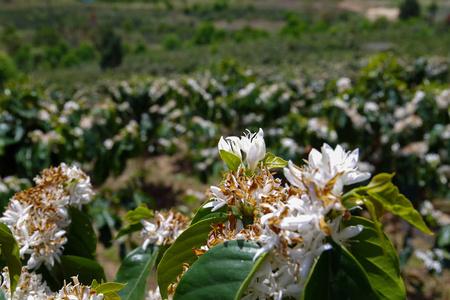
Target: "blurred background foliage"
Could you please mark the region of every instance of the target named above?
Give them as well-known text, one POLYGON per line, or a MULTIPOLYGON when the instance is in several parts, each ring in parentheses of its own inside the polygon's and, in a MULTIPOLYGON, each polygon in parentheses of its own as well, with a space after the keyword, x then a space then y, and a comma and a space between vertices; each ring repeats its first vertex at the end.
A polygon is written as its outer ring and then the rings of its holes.
MULTIPOLYGON (((373 173, 396 172, 395 183, 423 214, 436 236, 424 242, 424 248, 449 250, 450 116, 449 54, 450 50, 450 3, 446 1, 333 1, 197 0, 102 0, 0 0, 0 199, 3 208, 11 195, 29 185, 31 179, 43 169, 61 162, 78 164, 89 173, 97 192, 97 200, 88 208, 104 244, 109 247, 111 238, 120 226, 123 213, 144 203, 151 208, 172 208, 187 212, 204 200, 204 193, 210 184, 218 181, 224 166, 218 155, 217 144, 220 136, 239 135, 247 128, 253 131, 264 128, 267 147, 272 153, 300 164, 312 148, 319 148, 325 142, 332 145, 341 144, 348 149, 360 148, 361 168, 373 173)), ((450 297, 449 291, 439 287, 439 282, 448 280, 448 270, 407 268, 419 264, 412 254, 416 244, 410 241, 418 234, 394 219, 384 221, 393 229, 391 237, 400 254, 409 294, 418 298, 450 297)), ((448 260, 432 251, 429 259, 448 265, 448 260)))

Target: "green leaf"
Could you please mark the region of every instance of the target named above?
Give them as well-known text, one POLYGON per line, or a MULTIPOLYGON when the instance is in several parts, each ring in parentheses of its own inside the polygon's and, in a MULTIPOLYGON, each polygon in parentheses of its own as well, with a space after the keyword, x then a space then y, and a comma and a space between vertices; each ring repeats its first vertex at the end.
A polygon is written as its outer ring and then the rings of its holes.
POLYGON ((111 282, 108 282, 98 285, 98 283, 94 280, 92 284, 91 285, 91 289, 93 289, 99 293, 103 294, 105 300, 121 300, 120 296, 115 292, 121 290, 127 285, 125 284, 111 282))
POLYGON ((432 232, 428 228, 418 211, 415 210, 411 202, 402 194, 400 194, 398 188, 392 183, 392 179, 395 173, 391 174, 382 173, 373 177, 369 184, 364 187, 360 187, 353 190, 343 196, 343 203, 354 198, 364 199, 367 206, 367 201, 373 202, 374 206, 374 214, 372 215, 379 217, 382 213, 384 208, 401 217, 416 227, 424 232, 432 235, 432 232))
POLYGON ((104 296, 104 300, 121 300, 121 297, 115 292, 108 292, 103 294, 104 296))
POLYGON ((232 153, 222 149, 218 152, 220 152, 220 157, 225 161, 227 165, 230 170, 237 171, 239 167, 241 164, 241 158, 238 156, 232 153))
POLYGON ((144 226, 140 223, 134 223, 136 224, 131 224, 123 227, 121 228, 116 236, 113 240, 116 240, 125 235, 130 234, 137 231, 141 230, 143 227, 144 226))
POLYGON ((303 293, 303 300, 312 300, 319 299, 323 300, 332 299, 353 299, 357 300, 362 299, 366 300, 379 299, 377 292, 372 287, 365 271, 355 258, 345 249, 336 244, 333 244, 333 249, 323 252, 315 264, 306 283, 303 293))
POLYGON ((207 201, 197 210, 197 211, 190 224, 191 225, 192 225, 203 219, 218 217, 218 213, 226 213, 228 209, 228 205, 225 205, 221 207, 214 212, 211 212, 212 208, 213 207, 209 207, 205 208, 204 206, 214 200, 215 199, 211 199, 207 201))
POLYGON ((0 300, 6 300, 5 295, 2 289, 0 289, 0 300))
POLYGON ((276 168, 281 168, 285 167, 288 163, 288 162, 279 157, 278 157, 273 154, 268 152, 265 156, 263 160, 264 165, 268 167, 269 169, 276 168))
POLYGON ((432 235, 434 234, 430 231, 419 212, 415 210, 412 204, 404 195, 399 193, 398 188, 392 185, 390 190, 379 193, 368 191, 369 197, 378 201, 385 206, 386 209, 390 211, 394 214, 398 215, 417 228, 426 233, 432 235))
POLYGON ((350 251, 366 272, 372 286, 379 294, 381 299, 391 300, 398 299, 406 299, 406 290, 401 275, 398 257, 396 251, 388 237, 383 233, 382 237, 384 241, 381 242, 374 223, 366 219, 358 217, 353 217, 349 220, 344 222, 344 226, 350 226, 363 225, 364 229, 361 233, 351 239, 355 241, 350 246, 350 251), (387 259, 384 259, 383 248, 383 243, 387 254, 387 259))
POLYGON ((199 248, 207 243, 208 236, 212 229, 210 225, 228 221, 228 216, 225 217, 221 217, 202 220, 192 225, 180 234, 180 235, 168 249, 162 258, 158 266, 157 277, 159 287, 163 299, 167 298, 167 289, 170 284, 176 281, 178 275, 182 273, 184 263, 191 264, 197 260, 197 257, 194 253, 193 248, 195 247, 199 248))
POLYGON ((227 300, 241 299, 243 294, 248 286, 267 252, 259 258, 254 264, 253 259, 260 246, 254 242, 242 240, 232 240, 213 247, 202 255, 187 271, 180 280, 174 295, 174 300, 180 299, 185 300, 195 300, 200 299, 204 300, 211 299, 217 299, 220 294, 220 299, 227 300))
POLYGON ((372 192, 382 192, 389 189, 393 186, 392 181, 392 179, 395 175, 395 173, 389 174, 385 173, 382 173, 375 175, 366 187, 362 187, 367 191, 369 190, 372 192))
POLYGON ((99 293, 101 293, 114 292, 122 290, 126 285, 127 284, 123 284, 115 282, 108 282, 101 284, 94 288, 99 293))
POLYGON ((342 199, 342 203, 343 205, 346 209, 350 209, 355 208, 355 207, 364 205, 364 197, 357 194, 353 194, 354 190, 351 191, 343 195, 342 199))
POLYGON ((78 256, 90 259, 95 259, 96 248, 97 244, 97 237, 93 228, 92 223, 88 215, 78 209, 74 207, 70 207, 69 209, 72 221, 67 230, 66 236, 68 240, 64 247, 63 255, 69 255, 78 256))
POLYGON ((135 224, 140 222, 143 219, 148 219, 153 218, 153 211, 147 208, 145 204, 144 204, 134 210, 130 211, 127 212, 123 220, 127 221, 131 224, 135 224))
POLYGON ((386 261, 388 257, 387 250, 387 246, 384 240, 383 236, 382 223, 378 221, 377 215, 376 214, 375 207, 371 201, 366 201, 365 203, 368 210, 373 220, 374 227, 379 239, 380 240, 384 258, 385 258, 386 261))
POLYGON ((127 285, 121 290, 116 293, 123 299, 121 300, 142 300, 146 289, 146 281, 158 257, 160 249, 157 245, 149 245, 145 251, 140 246, 128 254, 123 261, 117 273, 115 282, 119 282, 127 285))
POLYGON ((437 245, 441 248, 449 247, 450 245, 450 225, 447 225, 440 228, 437 239, 437 245))
POLYGON ((68 282, 70 281, 71 277, 77 275, 80 282, 86 285, 90 284, 94 279, 97 281, 106 281, 105 273, 104 272, 103 267, 93 260, 82 257, 69 255, 60 255, 61 262, 60 264, 63 278, 68 282))
POLYGON ((9 228, 4 224, 0 222, 0 241, 1 257, 5 260, 8 267, 10 279, 11 297, 17 286, 21 273, 22 265, 20 259, 18 242, 17 241, 12 234, 9 228))

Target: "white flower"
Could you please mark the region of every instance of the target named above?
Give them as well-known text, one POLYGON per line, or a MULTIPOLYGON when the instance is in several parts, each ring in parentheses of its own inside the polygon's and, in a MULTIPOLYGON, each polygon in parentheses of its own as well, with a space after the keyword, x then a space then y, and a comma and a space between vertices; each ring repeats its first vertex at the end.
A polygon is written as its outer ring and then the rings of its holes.
POLYGON ((343 77, 338 80, 337 80, 336 84, 338 88, 338 92, 340 93, 344 92, 349 89, 351 88, 351 82, 350 78, 344 77, 343 77))
POLYGON ((26 268, 27 267, 22 267, 22 269, 18 284, 11 299, 10 282, 8 266, 2 270, 3 282, 1 288, 5 294, 6 299, 16 300, 20 300, 27 299, 31 296, 34 297, 30 299, 44 299, 47 294, 51 293, 50 289, 47 286, 45 281, 42 281, 42 275, 33 272, 29 273, 26 268))
POLYGON ((210 202, 203 206, 204 208, 208 208, 212 207, 212 212, 216 211, 217 210, 227 204, 231 197, 232 196, 225 196, 220 187, 212 186, 210 187, 212 194, 213 192, 214 197, 210 202))
POLYGON ((171 211, 166 213, 157 211, 155 211, 155 215, 154 219, 150 220, 141 220, 141 224, 144 226, 141 232, 141 236, 146 237, 142 247, 145 251, 149 244, 163 245, 172 244, 177 237, 189 226, 189 222, 187 218, 180 213, 175 213, 171 211))
POLYGON ((58 300, 103 300, 105 295, 97 293, 94 289, 91 289, 90 286, 85 286, 79 283, 77 275, 72 278, 74 284, 71 283, 67 284, 64 280, 64 285, 59 291, 56 295, 51 295, 53 296, 48 298, 58 300))
POLYGON ((12 233, 19 243, 19 252, 22 259, 28 254, 27 269, 39 268, 43 263, 47 266, 53 266, 55 261, 59 261, 59 257, 62 253, 64 245, 67 241, 65 228, 71 223, 68 210, 69 205, 80 207, 90 201, 93 193, 89 177, 76 167, 69 167, 63 163, 58 167, 45 169, 34 180, 38 185, 15 194, 11 199, 8 206, 0 220, 9 227, 12 233))
POLYGON ((417 257, 423 261, 426 268, 431 271, 432 270, 436 271, 437 273, 441 273, 442 271, 442 265, 441 260, 442 262, 445 257, 445 256, 444 252, 440 249, 436 249, 423 251, 417 248, 414 252, 417 257))
MULTIPOLYGON (((154 291, 152 290, 147 291, 145 300, 162 300, 162 296, 161 296, 159 287, 158 285, 154 291)), ((169 297, 170 298, 172 298, 170 294, 169 297)))
POLYGON ((224 150, 232 153, 239 157, 244 167, 244 161, 246 161, 249 169, 254 172, 260 160, 264 158, 266 153, 266 149, 264 139, 264 131, 260 128, 258 133, 252 133, 248 130, 247 134, 239 138, 235 136, 227 137, 225 140, 222 136, 218 144, 219 151, 224 150))
POLYGON ((306 188, 303 182, 304 179, 311 179, 317 186, 322 188, 337 176, 334 193, 335 192, 339 194, 342 192, 342 186, 357 183, 366 180, 370 177, 370 173, 357 171, 357 167, 359 154, 359 150, 357 149, 351 152, 347 152, 339 145, 333 150, 328 144, 324 144, 320 153, 317 149, 312 149, 308 158, 308 165, 306 169, 301 169, 297 167, 291 162, 289 162, 288 167, 284 169, 284 173, 289 182, 301 188, 306 188))

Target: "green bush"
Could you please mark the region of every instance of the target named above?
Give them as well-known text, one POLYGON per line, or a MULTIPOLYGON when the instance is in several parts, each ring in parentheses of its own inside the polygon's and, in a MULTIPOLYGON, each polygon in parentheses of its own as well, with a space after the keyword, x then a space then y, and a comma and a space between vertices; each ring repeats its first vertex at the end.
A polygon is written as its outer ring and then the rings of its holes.
POLYGON ((41 46, 46 45, 51 46, 55 46, 59 43, 61 39, 57 33, 55 29, 47 25, 43 25, 45 26, 42 26, 37 30, 33 39, 33 44, 37 46, 41 46))
POLYGON ((260 38, 267 37, 269 36, 269 32, 265 30, 261 29, 255 29, 250 26, 247 25, 233 34, 233 39, 237 42, 241 42, 247 40, 251 40, 260 38))
POLYGON ((100 31, 100 41, 97 46, 100 53, 100 65, 103 70, 110 68, 118 67, 122 62, 123 55, 122 48, 122 44, 121 37, 116 34, 113 29, 109 26, 103 26, 100 31))
POLYGON ((67 68, 75 66, 80 64, 80 59, 75 52, 72 51, 67 53, 62 57, 61 62, 61 66, 65 68, 67 68))
POLYGON ((197 29, 195 33, 195 35, 193 39, 194 40, 194 44, 201 45, 205 45, 210 44, 215 41, 223 39, 225 36, 225 32, 224 30, 216 29, 213 23, 211 22, 205 22, 200 25, 197 29))
POLYGON ((169 34, 165 36, 163 42, 163 46, 165 50, 170 50, 168 51, 175 50, 181 48, 181 41, 177 34, 169 34))
POLYGON ((16 31, 14 26, 10 25, 4 29, 1 37, 1 41, 5 46, 8 54, 11 56, 18 52, 19 50, 22 46, 22 41, 18 35, 16 31))
POLYGON ((46 66, 52 69, 56 68, 60 65, 62 57, 65 55, 69 52, 69 46, 67 43, 63 42, 59 42, 59 43, 53 46, 48 45, 44 47, 44 63, 48 65, 46 66))
POLYGON ((419 17, 420 15, 420 6, 417 0, 405 0, 400 6, 400 11, 399 18, 402 20, 407 20, 414 17, 419 17))
POLYGON ((91 61, 96 59, 96 52, 94 46, 91 44, 86 42, 82 42, 75 48, 74 52, 79 59, 80 61, 84 62, 91 61))
POLYGON ((16 65, 15 65, 13 60, 8 56, 6 54, 0 53, 0 88, 9 80, 13 78, 17 75, 17 70, 16 65))
POLYGON ((13 58, 18 68, 22 70, 26 71, 31 69, 33 65, 33 57, 31 51, 31 47, 28 45, 23 45, 13 56, 13 58))
POLYGON ((308 30, 308 24, 299 18, 299 17, 292 13, 287 13, 285 18, 286 20, 286 25, 282 28, 280 33, 283 35, 291 35, 297 37, 299 36, 308 30))
POLYGON ((136 45, 133 51, 134 54, 138 54, 147 53, 148 51, 148 47, 143 41, 139 41, 136 45))

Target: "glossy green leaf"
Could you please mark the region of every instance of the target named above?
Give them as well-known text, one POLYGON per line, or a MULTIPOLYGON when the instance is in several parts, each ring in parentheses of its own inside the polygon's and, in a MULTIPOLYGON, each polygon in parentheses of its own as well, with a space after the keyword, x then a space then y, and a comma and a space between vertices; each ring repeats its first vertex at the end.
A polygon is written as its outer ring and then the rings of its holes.
POLYGON ((323 252, 315 264, 306 283, 303 293, 303 300, 314 300, 319 299, 324 300, 333 299, 346 299, 357 300, 361 299, 368 300, 375 300, 379 299, 377 292, 373 289, 368 278, 367 274, 357 260, 345 249, 336 244, 333 244, 333 249, 323 252))
POLYGON ((93 228, 92 223, 88 215, 78 209, 74 207, 70 207, 70 215, 72 221, 67 230, 66 235, 68 240, 64 247, 63 255, 70 255, 84 257, 90 259, 95 259, 96 248, 97 244, 97 237, 93 228))
POLYGON ((157 261, 160 249, 155 245, 149 245, 145 251, 140 246, 128 254, 123 261, 117 273, 115 281, 120 283, 127 284, 123 289, 117 292, 122 300, 142 300, 146 289, 146 281, 153 267, 157 261))
POLYGON ((406 299, 406 294, 405 287, 401 275, 399 261, 396 251, 388 237, 383 233, 383 242, 381 242, 374 223, 366 219, 358 217, 353 217, 349 220, 343 222, 346 227, 350 226, 363 225, 364 229, 361 233, 351 239, 353 242, 350 243, 350 251, 352 254, 361 265, 365 271, 373 288, 379 293, 381 299, 391 300, 400 299, 406 299), (384 258, 383 251, 383 243, 387 254, 387 259, 384 258))
POLYGON ((281 168, 285 167, 288 163, 288 162, 279 157, 278 157, 273 154, 268 152, 265 156, 263 160, 264 165, 268 167, 269 169, 276 168, 281 168))
POLYGON ((213 201, 213 199, 209 199, 211 200, 206 201, 197 211, 190 224, 191 225, 192 225, 203 219, 210 218, 214 218, 220 216, 218 213, 226 213, 228 209, 228 205, 225 205, 216 210, 217 211, 212 212, 212 207, 209 207, 205 208, 204 206, 212 201, 213 201))
POLYGON ((15 290, 17 286, 21 273, 22 265, 20 259, 18 242, 17 241, 12 234, 9 228, 4 224, 0 222, 0 239, 1 257, 5 260, 8 267, 10 279, 10 286, 12 294, 15 290))
POLYGON ((205 300, 212 299, 219 299, 228 300, 240 299, 251 281, 255 273, 263 260, 265 255, 260 256, 254 264, 253 259, 260 246, 254 242, 242 240, 233 240, 216 246, 204 253, 187 271, 183 276, 180 281, 175 292, 174 300, 195 300, 200 299, 205 300))
POLYGON ((224 160, 230 170, 236 171, 239 167, 241 165, 241 161, 240 157, 232 153, 222 149, 218 152, 220 153, 220 157, 224 160))
POLYGON ((127 212, 123 220, 127 221, 131 224, 135 224, 140 222, 142 219, 146 219, 153 218, 153 211, 147 208, 145 204, 133 210, 127 212))
POLYGON ((199 248, 206 244, 208 236, 212 229, 210 225, 228 221, 228 216, 209 219, 211 218, 200 221, 191 226, 181 233, 181 234, 169 248, 165 253, 158 266, 157 277, 159 287, 163 299, 167 298, 167 289, 170 284, 176 281, 177 276, 181 274, 183 270, 183 263, 191 264, 197 260, 197 256, 194 254, 193 249, 195 247, 199 248))
POLYGON ((78 276, 79 281, 85 285, 90 284, 94 279, 99 282, 106 281, 106 277, 104 272, 103 267, 94 260, 88 259, 83 257, 68 255, 63 255, 59 257, 61 260, 60 265, 63 278, 68 282, 70 282, 72 276, 78 276))

